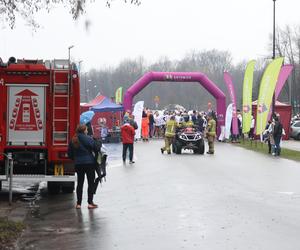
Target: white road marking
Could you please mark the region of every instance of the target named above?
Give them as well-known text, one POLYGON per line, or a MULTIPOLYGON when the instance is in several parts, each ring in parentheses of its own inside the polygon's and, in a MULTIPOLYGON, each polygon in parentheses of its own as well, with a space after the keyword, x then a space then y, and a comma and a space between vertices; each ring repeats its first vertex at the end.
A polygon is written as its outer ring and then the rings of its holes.
POLYGON ((293 192, 276 192, 280 194, 292 195, 295 193, 293 192))

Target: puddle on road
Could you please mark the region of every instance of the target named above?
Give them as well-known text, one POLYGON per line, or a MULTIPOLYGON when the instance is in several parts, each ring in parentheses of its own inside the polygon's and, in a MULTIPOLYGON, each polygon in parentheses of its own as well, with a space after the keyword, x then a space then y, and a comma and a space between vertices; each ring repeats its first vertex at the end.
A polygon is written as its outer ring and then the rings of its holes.
MULTIPOLYGON (((34 184, 23 181, 13 181, 13 187, 12 185, 13 195, 13 202, 22 201, 26 202, 26 198, 34 197, 38 191, 39 185, 38 183, 34 183, 34 184)), ((3 200, 7 199, 8 201, 8 194, 9 190, 8 186, 8 182, 3 182, 3 188, 1 192, 0 193, 0 199, 3 200)))

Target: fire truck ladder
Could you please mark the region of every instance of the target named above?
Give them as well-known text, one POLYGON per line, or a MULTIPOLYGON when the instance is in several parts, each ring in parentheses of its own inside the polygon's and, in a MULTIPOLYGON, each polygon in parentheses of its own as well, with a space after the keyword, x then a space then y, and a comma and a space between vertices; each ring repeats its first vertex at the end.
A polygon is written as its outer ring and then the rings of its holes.
POLYGON ((69 115, 70 81, 70 77, 69 60, 54 60, 53 65, 53 115, 53 145, 68 145, 69 141, 69 122, 70 124, 69 115))

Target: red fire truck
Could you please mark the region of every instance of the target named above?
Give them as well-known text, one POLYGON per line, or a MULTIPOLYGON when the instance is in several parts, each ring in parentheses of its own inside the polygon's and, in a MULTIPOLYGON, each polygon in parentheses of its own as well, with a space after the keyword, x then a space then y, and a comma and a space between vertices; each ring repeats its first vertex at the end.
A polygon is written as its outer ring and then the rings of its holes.
POLYGON ((0 60, 0 176, 0 187, 8 172, 8 163, 7 156, 13 160, 13 179, 22 178, 30 180, 43 180, 48 182, 48 191, 52 193, 57 193, 61 190, 66 193, 73 192, 75 179, 74 172, 74 166, 67 156, 67 149, 70 139, 75 132, 76 127, 79 122, 80 110, 80 95, 79 76, 75 64, 70 64, 69 60, 55 60, 51 61, 35 60, 17 60, 11 57, 9 62, 5 64, 0 60))

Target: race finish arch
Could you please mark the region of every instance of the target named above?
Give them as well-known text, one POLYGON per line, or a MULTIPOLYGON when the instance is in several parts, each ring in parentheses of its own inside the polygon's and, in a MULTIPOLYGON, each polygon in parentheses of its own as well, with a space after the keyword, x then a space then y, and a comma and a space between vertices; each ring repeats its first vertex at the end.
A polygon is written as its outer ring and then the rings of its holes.
POLYGON ((153 81, 179 82, 197 82, 201 84, 216 100, 217 109, 216 109, 218 121, 218 127, 217 131, 219 136, 220 130, 220 126, 224 126, 225 122, 226 102, 226 97, 224 93, 204 74, 199 72, 148 72, 130 87, 126 92, 124 97, 123 104, 124 110, 132 110, 132 104, 134 96, 136 95, 144 88, 153 81))

